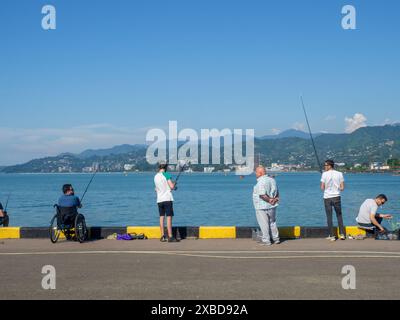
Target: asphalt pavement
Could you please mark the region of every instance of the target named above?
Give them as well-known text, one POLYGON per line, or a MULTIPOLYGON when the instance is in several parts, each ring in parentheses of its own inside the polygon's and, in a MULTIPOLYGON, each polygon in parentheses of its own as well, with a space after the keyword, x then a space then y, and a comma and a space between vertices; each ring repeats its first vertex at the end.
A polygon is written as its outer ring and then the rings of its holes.
POLYGON ((306 239, 286 241, 278 245, 263 246, 249 239, 199 240, 185 240, 178 243, 162 243, 156 240, 139 240, 127 241, 105 240, 93 241, 82 244, 63 240, 54 245, 45 239, 0 240, 0 299, 172 299, 176 300, 195 299, 250 299, 254 300, 291 299, 400 299, 400 241, 352 240, 330 242, 324 239, 306 239), (42 273, 43 267, 49 265, 55 268, 55 289, 44 289, 41 282, 47 274, 42 273), (354 275, 350 280, 345 280, 354 275))

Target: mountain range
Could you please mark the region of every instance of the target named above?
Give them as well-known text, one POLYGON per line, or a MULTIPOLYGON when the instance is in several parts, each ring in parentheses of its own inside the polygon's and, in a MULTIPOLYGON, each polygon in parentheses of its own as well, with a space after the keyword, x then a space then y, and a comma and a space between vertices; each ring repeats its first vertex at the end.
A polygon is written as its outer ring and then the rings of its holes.
MULTIPOLYGON (((361 128, 351 133, 335 134, 320 133, 313 135, 318 154, 321 161, 332 157, 337 162, 343 162, 348 166, 352 166, 357 163, 366 165, 372 162, 385 162, 391 158, 400 158, 400 124, 366 127, 361 128)), ((42 172, 79 172, 98 163, 102 171, 125 171, 124 165, 129 164, 133 168, 141 171, 154 170, 154 166, 149 165, 146 160, 147 145, 120 145, 109 149, 87 150, 78 154, 65 153, 58 156, 35 159, 23 164, 3 168, 2 172, 11 173, 42 172)), ((309 134, 298 130, 287 130, 276 136, 266 136, 255 139, 255 155, 265 164, 275 163, 300 165, 305 168, 314 168, 318 167, 309 134)), ((196 166, 197 170, 202 170, 202 166, 196 166)), ((223 158, 223 148, 221 152, 223 158)))
MULTIPOLYGON (((288 129, 290 130, 286 130, 278 134, 272 135, 268 135, 260 137, 259 139, 263 140, 270 139, 275 139, 273 140, 284 138, 295 138, 310 139, 310 134, 300 130, 294 129, 288 129)), ((314 133, 312 134, 314 138, 319 136, 323 134, 324 133, 314 133)))

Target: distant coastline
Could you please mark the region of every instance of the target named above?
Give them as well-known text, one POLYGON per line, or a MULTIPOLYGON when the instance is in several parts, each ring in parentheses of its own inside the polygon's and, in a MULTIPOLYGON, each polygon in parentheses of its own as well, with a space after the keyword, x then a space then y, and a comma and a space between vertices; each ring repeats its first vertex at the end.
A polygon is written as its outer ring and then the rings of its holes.
MULTIPOLYGON (((94 173, 82 172, 12 172, 8 173, 4 172, 0 172, 0 175, 90 175, 94 173)), ((368 174, 391 175, 396 175, 400 176, 400 173, 394 170, 384 171, 365 171, 343 170, 338 170, 346 174, 368 174)), ((147 171, 125 172, 118 171, 112 172, 98 172, 97 175, 131 175, 152 174, 156 172, 155 170, 151 170, 147 171)), ((287 171, 270 171, 266 170, 268 175, 273 176, 283 174, 296 174, 309 173, 320 174, 319 170, 309 170, 287 171)), ((235 171, 227 172, 210 172, 195 171, 188 173, 182 173, 185 175, 225 175, 240 176, 240 174, 235 174, 235 171)), ((178 171, 169 171, 173 174, 178 174, 178 171)), ((252 174, 247 176, 254 175, 252 174)))

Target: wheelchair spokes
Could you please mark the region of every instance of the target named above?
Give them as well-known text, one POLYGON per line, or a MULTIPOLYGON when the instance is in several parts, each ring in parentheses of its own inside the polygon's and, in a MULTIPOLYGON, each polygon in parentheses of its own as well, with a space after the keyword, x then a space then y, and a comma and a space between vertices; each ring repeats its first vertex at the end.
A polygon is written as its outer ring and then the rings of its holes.
POLYGON ((87 236, 87 229, 86 225, 85 220, 82 214, 78 214, 76 217, 75 222, 75 233, 77 240, 81 243, 85 241, 87 236))
POLYGON ((61 231, 58 226, 57 215, 57 214, 52 218, 49 230, 50 239, 52 243, 56 243, 58 241, 61 231))

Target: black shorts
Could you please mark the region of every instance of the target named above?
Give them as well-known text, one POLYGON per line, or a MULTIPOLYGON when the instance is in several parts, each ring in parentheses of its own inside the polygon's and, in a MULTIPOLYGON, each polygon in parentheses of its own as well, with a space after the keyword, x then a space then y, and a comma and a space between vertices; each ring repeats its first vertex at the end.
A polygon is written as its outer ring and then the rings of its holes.
POLYGON ((173 206, 173 202, 171 201, 167 201, 159 203, 158 202, 159 214, 161 216, 174 216, 173 206))

